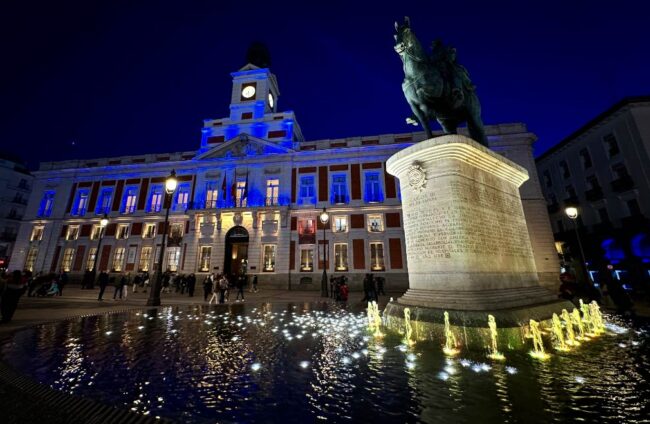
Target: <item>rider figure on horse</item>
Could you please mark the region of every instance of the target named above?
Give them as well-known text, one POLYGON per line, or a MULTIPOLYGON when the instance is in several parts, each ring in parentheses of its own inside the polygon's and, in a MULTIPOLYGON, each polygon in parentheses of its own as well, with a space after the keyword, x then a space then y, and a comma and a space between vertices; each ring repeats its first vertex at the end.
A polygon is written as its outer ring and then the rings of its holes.
POLYGON ((451 95, 455 106, 458 107, 464 102, 464 90, 474 91, 475 87, 470 80, 469 74, 466 68, 457 62, 457 53, 455 48, 451 46, 444 46, 441 40, 436 40, 431 43, 432 52, 431 57, 432 64, 438 68, 443 75, 445 75, 452 84, 451 95))

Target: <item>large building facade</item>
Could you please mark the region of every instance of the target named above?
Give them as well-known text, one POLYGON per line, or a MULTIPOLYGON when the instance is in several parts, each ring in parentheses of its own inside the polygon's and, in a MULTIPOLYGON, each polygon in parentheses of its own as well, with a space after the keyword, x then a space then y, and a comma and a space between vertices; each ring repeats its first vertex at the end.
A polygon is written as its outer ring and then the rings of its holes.
POLYGON ((31 190, 32 184, 32 178, 25 164, 19 159, 10 155, 0 154, 0 268, 1 270, 10 266, 9 262, 18 233, 20 222, 24 216, 31 190))
POLYGON ((591 278, 597 282, 599 275, 609 264, 615 277, 636 288, 646 290, 650 281, 650 97, 625 98, 549 150, 537 159, 537 166, 556 239, 566 247, 560 251, 579 259, 578 242, 574 225, 577 224, 591 278), (578 206, 579 216, 575 224, 565 215, 566 206, 578 206))
MULTIPOLYGON (((165 249, 163 268, 180 273, 237 273, 244 267, 248 273, 258 275, 260 285, 297 289, 320 289, 320 277, 325 267, 330 275, 347 274, 354 289, 359 287, 366 272, 384 275, 390 288, 407 288, 408 281, 399 182, 385 171, 385 161, 394 153, 424 139, 424 133, 411 133, 306 141, 293 113, 277 111, 279 92, 276 77, 267 69, 249 64, 234 74, 229 117, 204 120, 200 145, 197 151, 44 163, 35 174, 34 188, 18 238, 12 263, 34 271, 53 272, 66 271, 76 278, 98 261, 98 269, 113 272, 153 271, 157 267, 164 217, 164 179, 174 169, 180 181, 171 203, 168 245, 165 249), (98 252, 99 219, 106 214, 110 220, 98 252), (318 218, 324 207, 331 216, 326 226, 318 218)), ((559 266, 543 197, 535 169, 532 147, 535 138, 522 123, 487 127, 491 148, 527 168, 532 178, 520 188, 541 282, 552 289, 558 285, 559 266)))

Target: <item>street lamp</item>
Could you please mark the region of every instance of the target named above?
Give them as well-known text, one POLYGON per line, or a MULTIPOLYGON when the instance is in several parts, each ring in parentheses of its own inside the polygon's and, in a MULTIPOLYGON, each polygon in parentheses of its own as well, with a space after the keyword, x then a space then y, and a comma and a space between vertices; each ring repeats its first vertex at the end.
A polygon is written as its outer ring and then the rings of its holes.
POLYGON ((96 271, 97 267, 98 259, 100 255, 100 249, 105 229, 109 222, 108 217, 105 212, 103 216, 100 220, 99 225, 99 232, 97 249, 95 255, 91 272, 91 277, 90 281, 87 281, 86 284, 89 288, 93 289, 96 276, 96 271))
POLYGON ((323 248, 324 252, 323 257, 323 271, 321 283, 321 297, 329 297, 328 292, 327 269, 327 255, 328 251, 325 231, 326 225, 329 221, 329 215, 324 206, 319 218, 323 228, 323 248))
POLYGON ((586 278, 585 283, 589 284, 590 279, 587 264, 585 257, 583 248, 580 236, 578 229, 577 220, 579 213, 578 208, 574 206, 569 206, 565 208, 565 213, 573 222, 577 240, 580 252, 581 259, 584 270, 584 278, 586 278))
POLYGON ((165 205, 166 209, 165 218, 163 229, 162 239, 157 269, 157 275, 147 301, 147 306, 161 306, 160 295, 162 287, 162 271, 165 247, 166 239, 168 231, 168 223, 169 213, 172 202, 172 197, 177 187, 178 181, 177 181, 175 172, 173 169, 165 181, 165 205))

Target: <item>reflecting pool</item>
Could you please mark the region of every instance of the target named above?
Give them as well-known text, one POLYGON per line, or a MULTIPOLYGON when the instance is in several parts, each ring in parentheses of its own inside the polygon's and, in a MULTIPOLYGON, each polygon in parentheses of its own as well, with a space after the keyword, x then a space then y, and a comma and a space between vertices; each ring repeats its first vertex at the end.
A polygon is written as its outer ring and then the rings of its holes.
POLYGON ((404 335, 382 329, 383 337, 376 337, 368 329, 367 311, 342 309, 334 304, 232 305, 225 307, 167 307, 81 318, 37 326, 16 333, 2 345, 2 359, 38 381, 57 389, 146 414, 174 419, 180 422, 306 422, 323 421, 466 423, 547 422, 646 422, 650 414, 650 354, 647 329, 609 319, 607 333, 566 353, 554 351, 549 360, 540 361, 523 352, 505 352, 505 360, 490 360, 488 346, 485 352, 462 352, 452 357, 444 356, 442 343, 418 342, 413 345, 404 344, 404 335))

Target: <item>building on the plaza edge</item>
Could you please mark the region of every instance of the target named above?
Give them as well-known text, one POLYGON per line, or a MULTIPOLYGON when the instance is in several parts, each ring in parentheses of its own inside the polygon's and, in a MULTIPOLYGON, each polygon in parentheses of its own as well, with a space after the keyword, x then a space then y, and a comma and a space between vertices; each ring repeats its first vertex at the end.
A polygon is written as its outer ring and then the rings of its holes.
POLYGON ((25 214, 25 211, 30 195, 33 177, 30 174, 25 164, 19 159, 8 154, 0 153, 0 265, 0 270, 9 266, 9 261, 18 232, 21 220, 25 214))
POLYGON ((650 283, 650 96, 622 100, 546 152, 537 159, 537 166, 559 251, 573 257, 579 256, 574 224, 578 225, 589 273, 592 279, 597 282, 599 273, 611 266, 613 276, 633 287, 640 289, 650 283), (566 206, 578 206, 579 216, 575 224, 565 214, 566 206))
MULTIPOLYGON (((354 289, 360 287, 364 274, 370 272, 386 277, 388 287, 408 287, 399 182, 385 171, 385 161, 396 152, 424 139, 423 132, 305 141, 293 111, 278 111, 279 90, 276 78, 268 69, 249 64, 234 73, 229 117, 205 120, 198 150, 192 151, 43 163, 35 174, 34 186, 12 260, 15 265, 36 271, 50 272, 69 271, 74 279, 92 267, 95 255, 99 255, 99 270, 130 273, 156 270, 164 217, 163 201, 164 179, 174 169, 179 180, 170 215, 170 241, 164 257, 164 268, 179 273, 237 272, 244 266, 249 274, 258 275, 260 285, 299 289, 320 288, 320 278, 324 264, 330 275, 347 274, 354 289), (98 253, 99 221, 105 212, 110 219, 98 253), (318 216, 324 207, 331 215, 324 235, 318 216), (327 264, 322 258, 327 248, 327 264)), ((519 123, 487 127, 491 148, 528 169, 531 179, 520 188, 541 283, 554 289, 559 283, 559 264, 531 149, 535 136, 519 123)))

